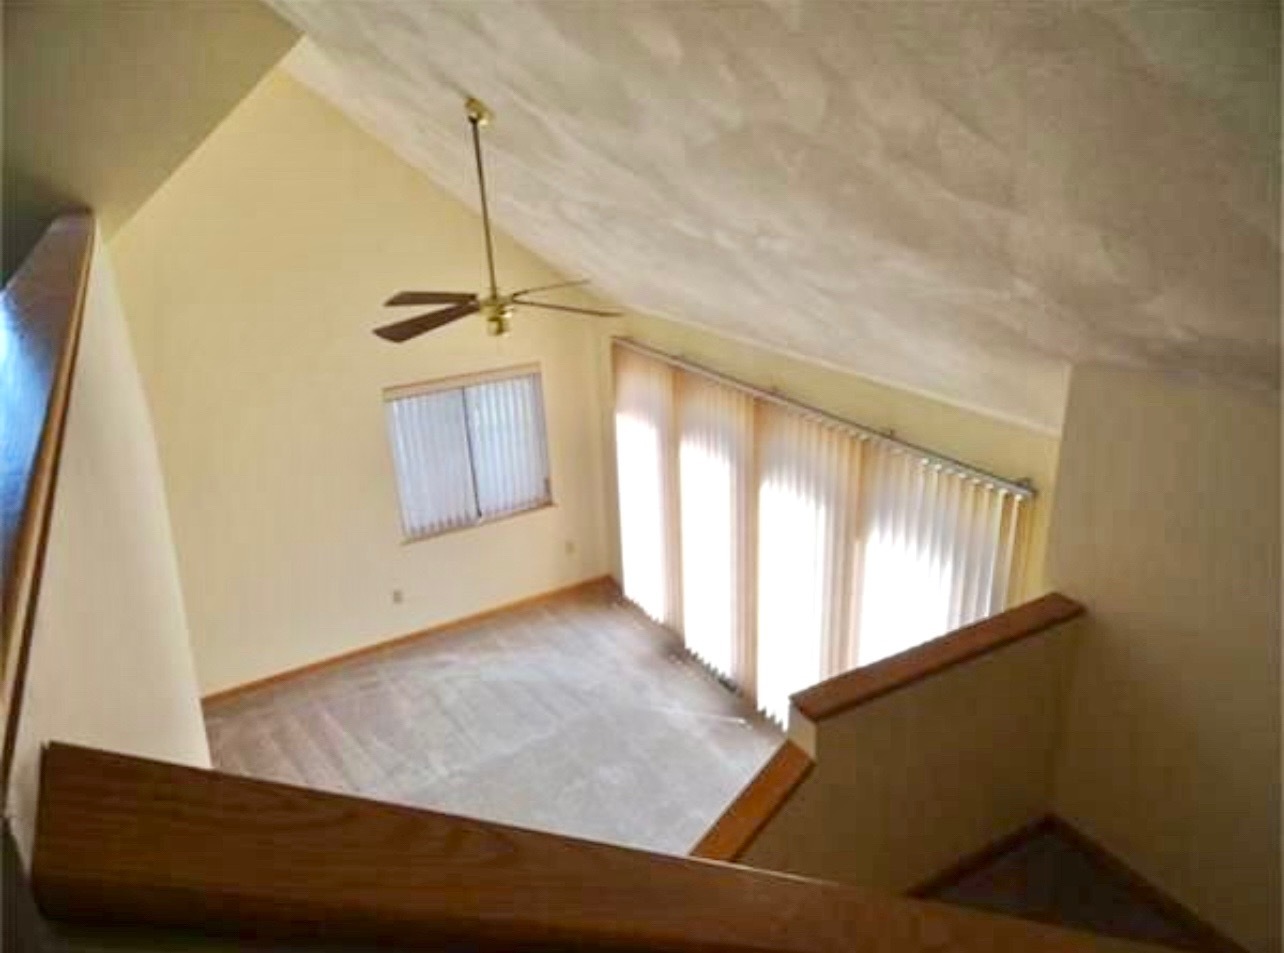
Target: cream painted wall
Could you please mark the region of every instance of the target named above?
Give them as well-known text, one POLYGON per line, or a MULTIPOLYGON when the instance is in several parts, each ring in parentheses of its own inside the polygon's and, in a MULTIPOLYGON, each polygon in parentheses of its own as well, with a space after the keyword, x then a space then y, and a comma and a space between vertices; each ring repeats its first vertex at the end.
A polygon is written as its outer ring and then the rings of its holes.
POLYGON ((106 236, 110 237, 296 40, 296 31, 258 0, 219 0, 215 2, 174 2, 170 0, 4 0, 3 110, 4 274, 16 267, 55 215, 72 207, 93 207, 106 236))
POLYGON ((1259 953, 1280 950, 1280 460, 1279 401, 1211 386, 1169 382, 1154 375, 1086 367, 1072 375, 1049 557, 1050 582, 1091 609, 1079 648, 1055 790, 1054 809, 1146 877, 1246 947, 1259 953))
MULTIPOLYGON (((390 317, 380 302, 402 288, 480 289, 485 281, 479 219, 309 91, 278 70, 265 79, 117 235, 112 248, 158 432, 200 682, 206 694, 605 573, 609 570, 597 364, 602 328, 590 319, 523 314, 507 340, 489 338, 479 316, 399 347, 377 339, 369 330, 390 317), (489 525, 403 546, 380 391, 386 386, 533 361, 543 366, 555 507, 489 525)), ((501 235, 496 252, 502 281, 510 289, 555 281, 563 276, 501 235)), ((503 168, 491 170, 496 187, 502 187, 503 168)))
MULTIPOLYGON (((1059 441, 1057 437, 872 380, 742 343, 693 327, 650 317, 628 316, 620 332, 669 353, 676 354, 764 388, 776 388, 784 394, 840 416, 878 429, 891 428, 905 439, 1011 479, 1031 477, 1038 492, 1032 505, 1026 563, 1018 596, 1018 602, 1047 591, 1043 573, 1049 517, 1054 493, 1059 441)), ((614 565, 619 568, 618 537, 614 565)))
POLYGON ((93 254, 77 368, 74 376, 41 592, 38 603, 10 795, 15 834, 24 856, 29 862, 35 817, 40 747, 53 739, 207 767, 209 755, 153 429, 105 246, 99 240, 93 254))
POLYGON ((816 764, 809 777, 753 842, 743 861, 749 865, 899 892, 911 888, 1046 813, 1052 786, 1054 751, 1076 622, 1071 622, 901 689, 815 724, 816 764))

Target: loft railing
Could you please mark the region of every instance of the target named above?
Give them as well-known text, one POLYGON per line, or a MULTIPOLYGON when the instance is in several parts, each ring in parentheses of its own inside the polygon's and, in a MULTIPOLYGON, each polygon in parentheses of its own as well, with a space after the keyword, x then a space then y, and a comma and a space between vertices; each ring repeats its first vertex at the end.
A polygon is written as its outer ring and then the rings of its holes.
POLYGON ((671 953, 789 953, 970 950, 997 953, 1142 949, 1059 929, 753 869, 632 850, 469 819, 63 745, 46 749, 32 879, 44 914, 74 922, 113 922, 291 942, 338 941, 436 949, 645 951, 671 953))
POLYGON ((1054 831, 1171 924, 1198 949, 1243 952, 1240 947, 1056 814, 1051 802, 1053 755, 1061 719, 1059 700, 1068 679, 1074 620, 1086 611, 1079 603, 1054 592, 869 666, 850 671, 793 695, 789 738, 692 850, 692 856, 747 864, 922 897, 978 869, 1041 832, 1054 831))
POLYGON ((77 350, 94 235, 94 217, 85 213, 65 215, 54 222, 0 295, 0 627, 0 712, 3 716, 3 737, 0 749, 0 807, 7 797, 33 622, 56 486, 56 477, 77 350))
MULTIPOLYGON (((793 695, 791 699, 790 739, 781 744, 774 756, 691 850, 692 856, 731 862, 740 858, 812 772, 818 734, 825 722, 891 693, 908 689, 924 680, 1069 622, 1084 612, 1084 606, 1060 594, 1053 592, 878 662, 845 672, 793 695)), ((863 757, 859 752, 834 752, 834 757, 863 757)))

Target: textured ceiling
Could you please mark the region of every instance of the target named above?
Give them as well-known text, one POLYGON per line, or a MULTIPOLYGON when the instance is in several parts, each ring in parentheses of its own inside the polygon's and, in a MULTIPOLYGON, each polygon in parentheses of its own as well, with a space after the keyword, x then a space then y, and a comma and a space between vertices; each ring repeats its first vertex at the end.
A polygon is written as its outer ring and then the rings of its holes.
POLYGON ((1274 3, 872 2, 434 2, 430 0, 270 0, 314 42, 291 57, 292 71, 452 192, 476 204, 461 93, 482 96, 498 113, 487 133, 495 215, 505 230, 570 273, 591 277, 605 295, 632 309, 695 324, 1049 429, 1059 427, 1068 364, 1085 361, 1158 368, 1266 389, 1279 386, 1279 9, 1274 3))

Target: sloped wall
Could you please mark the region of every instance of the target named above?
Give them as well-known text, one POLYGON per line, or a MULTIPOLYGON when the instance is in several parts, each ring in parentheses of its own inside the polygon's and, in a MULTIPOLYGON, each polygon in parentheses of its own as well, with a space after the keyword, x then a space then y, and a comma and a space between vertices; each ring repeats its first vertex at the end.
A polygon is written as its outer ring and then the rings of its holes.
POLYGON ((1071 386, 1049 555, 1051 583, 1089 607, 1078 653, 1054 796, 1054 810, 1199 915, 1250 949, 1262 953, 1280 949, 1280 421, 1278 400, 1210 385, 1173 382, 1152 374, 1086 367, 1075 369, 1071 386))
MULTIPOLYGON (((524 312, 507 339, 489 338, 480 315, 403 345, 391 345, 370 333, 391 314, 380 305, 395 290, 410 288, 479 290, 486 282, 480 220, 307 89, 277 70, 266 78, 118 234, 111 244, 159 438, 201 686, 208 694, 608 572, 597 357, 602 326, 589 319, 524 312), (404 545, 382 401, 383 387, 531 362, 542 365, 555 507, 404 545)), ((496 250, 501 281, 511 289, 558 281, 563 276, 501 235, 496 250)))
POLYGON ((3 270, 6 277, 20 263, 54 216, 70 208, 91 207, 109 238, 291 46, 298 34, 258 0, 218 0, 214 2, 172 2, 168 0, 3 0, 3 270))
POLYGON ((188 638, 187 625, 152 424, 117 293, 109 254, 100 239, 93 253, 77 367, 73 382, 41 591, 36 611, 28 674, 14 761, 11 796, 15 836, 28 861, 34 824, 40 747, 51 740, 65 741, 199 766, 209 766, 209 754, 188 638))

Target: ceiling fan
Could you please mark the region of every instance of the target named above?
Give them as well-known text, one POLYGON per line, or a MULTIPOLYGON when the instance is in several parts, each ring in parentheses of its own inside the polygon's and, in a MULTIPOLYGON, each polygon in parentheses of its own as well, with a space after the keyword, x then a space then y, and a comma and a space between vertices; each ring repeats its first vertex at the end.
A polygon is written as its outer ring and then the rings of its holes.
POLYGON ((400 343, 478 312, 485 314, 489 333, 498 336, 509 333, 512 314, 517 307, 541 308, 550 310, 604 317, 615 317, 619 313, 530 300, 526 296, 560 288, 585 285, 588 280, 577 280, 523 289, 509 294, 500 294, 497 283, 479 129, 490 122, 492 114, 486 105, 472 96, 464 104, 470 125, 479 187, 489 284, 488 294, 484 297, 474 293, 441 291, 400 291, 384 302, 387 307, 446 305, 436 310, 376 328, 374 333, 385 340, 400 343))

